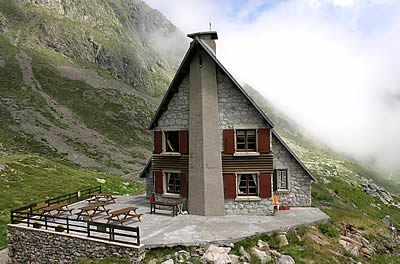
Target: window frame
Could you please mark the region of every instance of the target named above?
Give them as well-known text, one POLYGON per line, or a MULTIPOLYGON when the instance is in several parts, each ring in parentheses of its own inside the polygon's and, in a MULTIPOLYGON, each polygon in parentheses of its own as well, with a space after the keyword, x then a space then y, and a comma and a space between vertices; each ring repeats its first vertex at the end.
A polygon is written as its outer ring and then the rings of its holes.
POLYGON ((170 155, 177 156, 181 155, 180 150, 180 130, 176 129, 172 129, 168 130, 163 130, 162 137, 162 153, 160 154, 166 155, 170 155), (178 150, 173 152, 171 151, 167 151, 167 134, 172 132, 176 132, 178 135, 178 150))
POLYGON ((163 171, 163 196, 174 197, 181 197, 181 193, 180 195, 181 189, 180 190, 181 182, 181 171, 177 170, 166 170, 168 171, 163 171), (179 185, 179 192, 169 192, 168 186, 169 176, 171 174, 176 174, 178 175, 179 185))
POLYGON ((277 192, 289 192, 290 190, 290 182, 289 169, 287 168, 278 168, 273 172, 276 174, 277 186, 277 192), (286 187, 282 188, 282 184, 281 186, 282 180, 282 175, 279 179, 278 175, 278 171, 280 172, 285 171, 286 173, 286 187))
POLYGON ((257 128, 237 128, 236 127, 234 136, 235 148, 235 152, 238 153, 257 153, 258 149, 258 133, 257 128), (245 146, 245 149, 238 149, 238 131, 244 131, 245 133, 245 138, 244 142, 245 146), (255 142, 254 140, 255 148, 253 149, 249 149, 248 146, 248 134, 247 136, 248 131, 254 131, 255 133, 254 132, 255 142))
POLYGON ((259 188, 259 172, 239 172, 241 173, 236 173, 236 194, 237 198, 255 197, 257 197, 258 198, 260 193, 259 188), (239 177, 241 177, 241 175, 244 175, 248 177, 251 177, 251 175, 255 175, 256 179, 256 192, 255 194, 251 193, 248 193, 248 189, 249 189, 248 183, 246 183, 246 185, 247 193, 243 194, 240 194, 239 189, 239 177))

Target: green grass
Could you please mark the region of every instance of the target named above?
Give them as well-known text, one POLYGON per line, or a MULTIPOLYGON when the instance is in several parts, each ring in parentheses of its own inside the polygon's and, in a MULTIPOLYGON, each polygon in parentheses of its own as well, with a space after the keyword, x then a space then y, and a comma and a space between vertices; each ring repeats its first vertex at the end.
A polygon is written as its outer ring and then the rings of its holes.
POLYGON ((2 186, 0 193, 0 248, 6 247, 5 226, 9 220, 9 210, 23 205, 68 193, 73 192, 90 187, 102 185, 104 192, 122 195, 126 194, 133 195, 144 193, 144 182, 140 180, 132 181, 122 177, 75 168, 62 163, 37 156, 20 154, 22 155, 0 155, 0 163, 6 165, 6 170, 0 173, 0 186, 2 186), (105 184, 99 184, 96 179, 97 178, 106 180, 105 184), (127 181, 130 184, 126 185, 127 181))

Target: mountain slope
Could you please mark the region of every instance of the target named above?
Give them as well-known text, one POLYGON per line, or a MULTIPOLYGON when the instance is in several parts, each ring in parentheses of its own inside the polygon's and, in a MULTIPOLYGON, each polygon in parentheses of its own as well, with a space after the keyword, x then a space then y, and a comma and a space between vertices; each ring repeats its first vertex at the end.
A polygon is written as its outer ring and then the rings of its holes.
POLYGON ((3 151, 35 153, 69 161, 80 166, 121 174, 135 174, 145 162, 151 148, 151 138, 147 128, 147 124, 174 70, 176 59, 181 51, 177 49, 171 53, 157 47, 158 43, 165 37, 181 40, 183 35, 163 16, 157 11, 150 8, 143 1, 56 1, 0 0, 0 91, 1 95, 0 116, 0 147, 3 151))

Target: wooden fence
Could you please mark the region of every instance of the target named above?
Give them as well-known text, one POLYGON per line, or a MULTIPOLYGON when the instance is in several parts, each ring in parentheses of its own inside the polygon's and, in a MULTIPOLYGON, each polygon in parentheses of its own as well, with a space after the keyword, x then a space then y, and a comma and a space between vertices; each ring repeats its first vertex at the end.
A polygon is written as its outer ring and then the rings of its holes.
POLYGON ((29 227, 68 233, 80 233, 85 235, 88 237, 127 244, 140 245, 140 240, 139 227, 135 227, 119 226, 114 224, 94 222, 66 217, 45 215, 46 214, 41 213, 41 209, 54 204, 69 204, 84 200, 98 193, 101 193, 101 186, 90 188, 80 191, 53 198, 40 202, 34 203, 12 210, 11 211, 11 224, 25 224, 29 227))

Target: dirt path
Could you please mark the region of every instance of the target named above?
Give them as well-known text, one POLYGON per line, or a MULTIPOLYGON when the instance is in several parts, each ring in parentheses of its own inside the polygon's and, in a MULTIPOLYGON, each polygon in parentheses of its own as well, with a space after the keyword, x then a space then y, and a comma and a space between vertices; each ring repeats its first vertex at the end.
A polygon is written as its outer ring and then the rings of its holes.
POLYGON ((0 264, 7 264, 8 262, 8 249, 3 249, 5 250, 0 250, 0 264))

